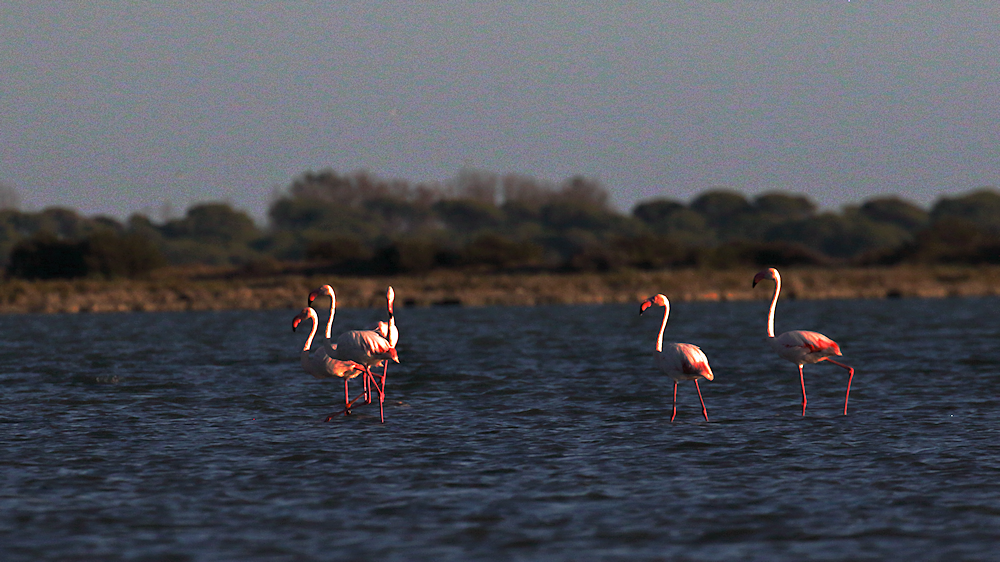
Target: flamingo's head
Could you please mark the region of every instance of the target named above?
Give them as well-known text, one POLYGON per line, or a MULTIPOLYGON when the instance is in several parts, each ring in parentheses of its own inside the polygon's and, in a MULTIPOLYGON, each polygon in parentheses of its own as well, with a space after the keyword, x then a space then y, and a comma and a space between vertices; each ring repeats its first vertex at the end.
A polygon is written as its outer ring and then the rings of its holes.
POLYGON ((388 352, 391 358, 394 362, 399 363, 398 355, 397 352, 395 348, 390 348, 388 352))
POLYGON ((310 307, 305 308, 298 314, 293 318, 292 328, 293 332, 295 332, 300 323, 305 320, 316 314, 310 307))
POLYGON ((389 315, 393 314, 394 290, 390 285, 387 290, 386 296, 387 300, 387 307, 389 315))
POLYGON ((331 299, 335 299, 335 294, 333 288, 328 284, 320 287, 316 289, 309 293, 308 300, 308 304, 312 305, 310 304, 318 297, 323 294, 330 296, 331 299))
POLYGON ((765 279, 769 279, 776 280, 778 273, 775 268, 767 268, 759 272, 754 276, 753 281, 752 287, 755 287, 757 283, 765 279))
POLYGON ((658 294, 654 296, 647 299, 641 304, 640 309, 640 315, 644 313, 647 309, 654 305, 663 306, 667 306, 667 300, 665 296, 661 294, 658 294))

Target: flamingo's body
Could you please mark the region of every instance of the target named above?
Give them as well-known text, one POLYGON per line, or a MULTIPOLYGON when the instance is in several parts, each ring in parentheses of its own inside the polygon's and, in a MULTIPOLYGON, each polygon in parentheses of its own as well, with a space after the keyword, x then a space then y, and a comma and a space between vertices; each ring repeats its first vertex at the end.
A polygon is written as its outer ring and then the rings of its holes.
POLYGON ((767 330, 769 344, 779 356, 797 365, 800 375, 802 394, 802 415, 804 416, 807 403, 803 372, 803 365, 817 363, 821 361, 828 361, 845 369, 850 373, 844 405, 844 415, 847 415, 850 387, 854 372, 853 368, 830 358, 830 356, 842 356, 839 345, 827 336, 816 332, 798 330, 786 332, 774 337, 774 315, 781 285, 780 275, 775 268, 768 268, 757 273, 753 280, 753 287, 762 280, 770 278, 774 281, 775 287, 769 310, 767 330))
POLYGON ((656 305, 664 307, 664 314, 656 344, 655 364, 660 371, 674 379, 673 406, 672 422, 676 415, 676 402, 677 386, 679 381, 694 380, 701 403, 705 420, 708 421, 707 411, 698 384, 698 379, 703 378, 710 381, 715 379, 706 356, 698 346, 686 343, 673 343, 663 344, 663 336, 669 313, 669 302, 665 296, 660 293, 642 302, 640 310, 640 315, 651 306, 656 305))
POLYGON ((337 359, 354 361, 369 368, 385 360, 392 360, 398 363, 398 356, 395 350, 386 339, 374 330, 356 330, 345 332, 339 336, 334 351, 337 359))
POLYGON ((345 412, 349 411, 351 404, 348 393, 348 380, 366 373, 365 368, 357 362, 331 358, 322 348, 311 354, 310 349, 318 327, 318 319, 316 313, 310 306, 302 310, 293 320, 293 331, 295 331, 301 322, 308 319, 312 321, 312 327, 309 335, 300 354, 300 360, 303 370, 317 379, 332 378, 340 378, 344 380, 345 394, 345 412))

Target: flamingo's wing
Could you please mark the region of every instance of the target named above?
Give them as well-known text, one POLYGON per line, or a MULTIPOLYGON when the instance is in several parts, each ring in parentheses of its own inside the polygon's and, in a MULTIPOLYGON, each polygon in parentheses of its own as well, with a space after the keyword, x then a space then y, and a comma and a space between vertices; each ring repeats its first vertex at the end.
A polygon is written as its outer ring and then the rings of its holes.
POLYGON ((679 343, 664 344, 663 351, 657 354, 657 361, 660 368, 672 376, 679 375, 683 378, 692 378, 703 377, 708 380, 714 379, 707 357, 701 349, 693 344, 679 343))
POLYGON ((831 355, 842 355, 838 344, 826 336, 817 332, 797 330, 783 333, 773 339, 773 346, 776 352, 782 357, 797 364, 818 362, 831 355))
POLYGON ((373 364, 381 359, 391 357, 392 347, 386 339, 376 332, 371 330, 347 331, 339 337, 335 357, 342 360, 351 360, 365 364, 373 364))
POLYGON ((345 361, 328 358, 324 363, 325 370, 338 378, 354 378, 365 372, 363 367, 359 364, 353 361, 345 361))
POLYGON ((841 355, 839 345, 831 339, 824 335, 816 332, 798 330, 783 333, 776 338, 777 343, 785 347, 801 347, 809 353, 823 353, 829 355, 841 355))
POLYGON ((392 346, 386 338, 374 331, 359 331, 359 335, 362 340, 365 347, 373 355, 384 355, 388 354, 392 346))
POLYGON ((303 369, 309 374, 318 379, 327 378, 353 378, 364 372, 363 367, 354 361, 348 361, 335 359, 326 354, 324 350, 320 349, 313 353, 302 351, 300 357, 303 369))

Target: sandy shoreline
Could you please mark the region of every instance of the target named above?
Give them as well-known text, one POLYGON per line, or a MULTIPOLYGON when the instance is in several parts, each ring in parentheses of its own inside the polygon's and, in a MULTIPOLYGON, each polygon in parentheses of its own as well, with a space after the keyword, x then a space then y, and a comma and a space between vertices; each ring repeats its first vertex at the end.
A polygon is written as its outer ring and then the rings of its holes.
MULTIPOLYGON (((269 277, 163 275, 146 280, 7 281, 0 284, 0 313, 54 313, 255 309, 295 309, 305 306, 307 292, 326 282, 332 284, 337 292, 339 307, 383 307, 385 286, 393 285, 400 306, 460 305, 465 306, 622 303, 637 302, 655 293, 663 293, 674 301, 705 301, 766 299, 771 291, 750 289, 754 270, 708 270, 686 269, 677 271, 552 274, 482 274, 447 271, 428 274, 385 277, 355 277, 288 275, 269 277)), ((908 266, 887 268, 783 268, 783 295, 789 298, 819 299, 842 298, 938 298, 956 296, 984 296, 1000 294, 1000 266, 943 266, 923 267, 908 266)))

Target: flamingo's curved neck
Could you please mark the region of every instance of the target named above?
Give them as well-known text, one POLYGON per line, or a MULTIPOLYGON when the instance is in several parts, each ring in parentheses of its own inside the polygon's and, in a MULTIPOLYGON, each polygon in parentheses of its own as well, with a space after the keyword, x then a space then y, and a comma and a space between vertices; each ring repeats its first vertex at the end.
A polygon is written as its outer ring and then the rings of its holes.
POLYGON ((331 299, 331 304, 329 317, 326 326, 325 332, 325 336, 327 340, 331 339, 332 328, 332 324, 334 320, 336 305, 335 297, 332 291, 330 295, 331 299))
POLYGON ((662 352, 663 336, 667 322, 670 310, 669 302, 666 302, 664 306, 664 314, 657 340, 656 347, 656 352, 662 352))
POLYGON ((398 337, 398 331, 396 330, 393 311, 394 293, 390 287, 387 293, 387 302, 388 320, 385 338, 389 343, 391 347, 395 347, 398 337))
POLYGON ((305 343, 302 351, 307 353, 310 351, 313 340, 317 331, 318 323, 318 319, 314 316, 310 316, 312 323, 312 327, 309 335, 305 343))
POLYGON ((767 328, 768 338, 774 338, 774 318, 775 310, 781 286, 780 274, 776 271, 774 271, 774 276, 775 286, 774 291, 770 305, 767 328))

